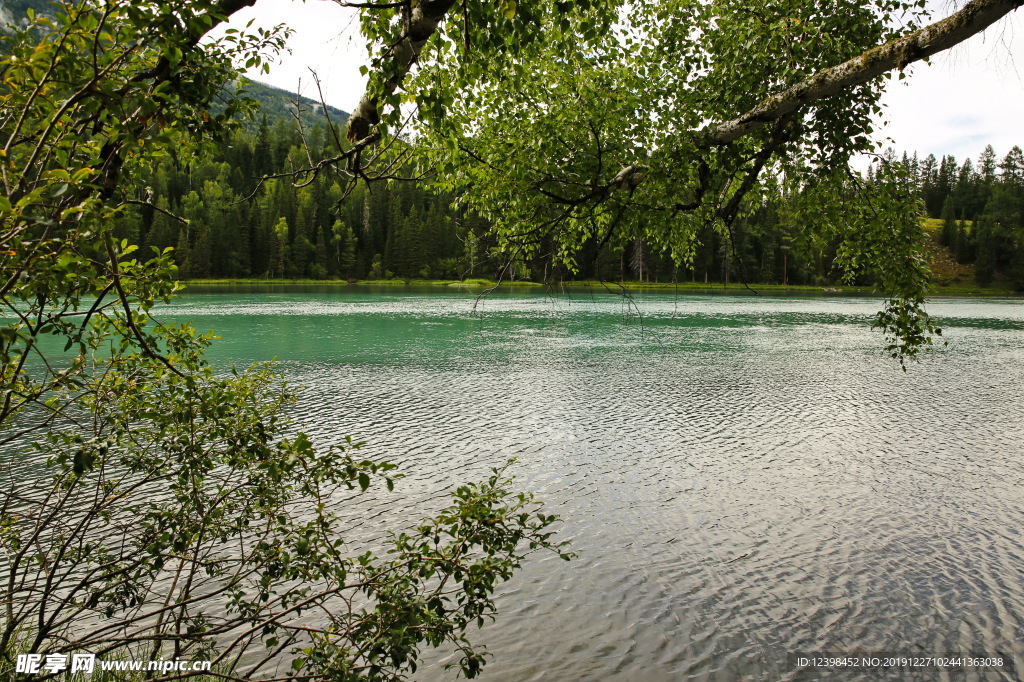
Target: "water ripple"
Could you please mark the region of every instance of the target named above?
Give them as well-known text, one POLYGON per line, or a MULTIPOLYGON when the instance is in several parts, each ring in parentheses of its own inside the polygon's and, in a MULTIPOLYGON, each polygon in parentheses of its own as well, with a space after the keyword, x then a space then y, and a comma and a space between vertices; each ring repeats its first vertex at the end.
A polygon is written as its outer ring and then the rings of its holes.
MULTIPOLYGON (((1024 670, 1024 306, 1011 303, 947 301, 932 304, 950 343, 905 374, 881 355, 881 337, 868 329, 877 300, 637 296, 641 318, 615 296, 509 296, 487 299, 475 312, 467 296, 277 295, 188 297, 171 312, 219 330, 221 362, 280 358, 290 382, 303 387, 293 418, 321 442, 337 442, 347 434, 369 442, 367 453, 396 462, 406 474, 394 496, 372 492, 339 500, 353 524, 347 535, 355 544, 440 507, 452 485, 481 477, 513 456, 518 485, 534 492, 564 518, 561 535, 579 556, 570 564, 536 553, 499 595, 500 617, 478 633, 494 655, 484 680, 756 680, 865 679, 848 671, 794 670, 786 658, 793 652, 1000 653, 1024 670)), ((1016 679, 1013 672, 915 673, 905 670, 873 670, 871 679, 1016 679)), ((431 652, 415 679, 447 681, 451 652, 431 652)))

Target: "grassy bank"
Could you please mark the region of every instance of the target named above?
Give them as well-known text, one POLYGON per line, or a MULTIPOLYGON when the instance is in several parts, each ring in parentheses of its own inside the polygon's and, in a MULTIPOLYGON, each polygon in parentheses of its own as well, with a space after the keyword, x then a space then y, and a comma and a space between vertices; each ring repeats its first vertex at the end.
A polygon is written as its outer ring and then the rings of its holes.
MULTIPOLYGON (((499 283, 483 279, 451 280, 368 280, 358 281, 299 279, 295 280, 263 279, 198 279, 182 282, 190 287, 270 286, 286 288, 303 286, 350 287, 356 289, 366 287, 384 287, 398 289, 406 287, 427 288, 457 288, 475 292, 497 287, 503 290, 524 288, 537 289, 603 292, 640 291, 745 295, 757 294, 782 296, 791 295, 838 295, 879 296, 873 287, 760 284, 747 286, 738 283, 720 284, 686 282, 672 283, 576 281, 567 281, 545 284, 526 281, 506 282, 499 283)), ((938 297, 998 298, 1022 299, 1022 294, 1008 289, 993 287, 983 288, 972 282, 936 283, 932 288, 931 296, 938 297)))
POLYGON ((752 290, 758 293, 826 294, 833 293, 871 295, 872 287, 780 285, 776 284, 759 284, 747 286, 740 283, 723 284, 686 282, 670 283, 642 282, 603 282, 594 280, 562 281, 545 284, 527 281, 505 281, 499 282, 483 279, 451 280, 404 280, 400 279, 384 280, 362 280, 358 281, 297 279, 293 280, 267 279, 195 279, 183 281, 188 286, 279 286, 284 287, 301 286, 350 287, 387 287, 391 288, 414 287, 418 288, 429 287, 462 288, 477 290, 492 288, 511 289, 524 288, 558 290, 594 290, 603 292, 636 291, 675 291, 699 293, 716 293, 751 294, 752 290))
MULTIPOLYGON (((497 283, 484 279, 448 280, 405 280, 401 279, 379 280, 361 280, 357 281, 338 279, 275 279, 236 278, 232 279, 201 279, 181 280, 185 285, 210 286, 250 285, 285 286, 315 286, 362 287, 366 286, 399 288, 407 286, 424 287, 493 287, 497 283)), ((499 286, 524 287, 538 287, 543 285, 526 281, 504 282, 499 286)))

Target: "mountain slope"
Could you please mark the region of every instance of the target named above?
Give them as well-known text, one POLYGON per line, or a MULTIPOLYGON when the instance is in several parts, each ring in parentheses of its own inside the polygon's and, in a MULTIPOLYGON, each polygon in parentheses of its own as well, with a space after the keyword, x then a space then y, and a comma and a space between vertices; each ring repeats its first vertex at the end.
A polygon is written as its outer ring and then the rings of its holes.
MULTIPOLYGON (((290 124, 294 124, 296 105, 296 93, 255 81, 247 80, 243 89, 245 94, 260 103, 260 112, 254 121, 245 123, 247 128, 254 129, 258 125, 260 116, 265 115, 272 126, 278 120, 284 120, 290 124)), ((22 27, 27 23, 26 13, 30 9, 39 14, 54 15, 54 3, 50 0, 0 0, 0 31, 7 33, 12 25, 22 27)), ((304 128, 311 129, 318 125, 326 125, 322 103, 308 97, 299 97, 300 118, 304 128)), ((349 114, 343 110, 327 105, 327 113, 333 123, 340 126, 347 121, 349 114)), ((223 105, 216 104, 212 107, 215 112, 223 109, 223 105)), ((238 85, 229 83, 226 88, 234 90, 238 85)), ((0 46, 0 53, 5 51, 0 46)))
MULTIPOLYGON (((245 123, 248 130, 259 124, 259 116, 266 116, 271 125, 278 120, 284 120, 293 125, 295 120, 296 102, 296 93, 255 81, 248 80, 243 87, 244 94, 260 103, 260 110, 256 120, 245 123)), ((302 125, 307 131, 319 125, 326 126, 327 121, 324 115, 324 108, 321 103, 308 97, 298 97, 298 103, 302 125)), ((339 126, 344 125, 350 114, 328 104, 326 108, 326 112, 332 123, 339 126)), ((234 88, 233 84, 227 87, 234 88)))

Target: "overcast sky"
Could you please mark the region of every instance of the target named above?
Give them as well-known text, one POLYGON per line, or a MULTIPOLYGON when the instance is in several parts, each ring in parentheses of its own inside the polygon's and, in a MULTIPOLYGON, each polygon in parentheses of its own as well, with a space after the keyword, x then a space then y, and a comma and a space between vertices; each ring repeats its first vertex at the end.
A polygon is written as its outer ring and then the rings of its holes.
MULTIPOLYGON (((991 144, 1001 158, 1012 146, 1024 144, 1024 19, 1018 11, 984 33, 932 59, 931 65, 911 66, 904 81, 891 83, 885 96, 887 125, 878 133, 879 138, 889 137, 897 151, 916 151, 922 156, 952 154, 961 162, 967 157, 975 159, 986 144, 991 144)), ((357 70, 365 61, 365 49, 359 41, 351 10, 342 9, 329 0, 259 0, 255 6, 236 15, 231 25, 239 26, 254 18, 256 25, 270 27, 283 22, 296 31, 289 43, 291 54, 284 54, 269 75, 250 73, 253 78, 294 91, 301 81, 303 94, 317 98, 309 69, 315 69, 322 81, 328 103, 351 112, 362 94, 365 80, 357 70)), ((948 3, 935 3, 936 17, 948 15, 948 3)))

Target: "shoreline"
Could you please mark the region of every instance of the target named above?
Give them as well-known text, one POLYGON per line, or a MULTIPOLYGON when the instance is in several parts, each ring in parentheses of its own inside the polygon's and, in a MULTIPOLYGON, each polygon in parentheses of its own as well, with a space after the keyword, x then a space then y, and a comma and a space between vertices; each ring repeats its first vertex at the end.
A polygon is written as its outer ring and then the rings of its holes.
MULTIPOLYGON (((491 289, 506 291, 520 289, 597 290, 602 293, 635 292, 668 292, 702 294, 756 295, 765 294, 777 295, 856 296, 874 298, 884 298, 872 286, 837 286, 758 284, 747 285, 732 283, 727 285, 686 282, 671 283, 621 282, 603 282, 592 280, 569 281, 546 284, 528 281, 498 282, 481 279, 453 280, 361 280, 357 281, 301 279, 239 279, 203 279, 181 280, 187 292, 190 287, 213 288, 240 286, 268 286, 281 287, 318 286, 327 287, 429 288, 480 291, 491 289)), ((984 289, 976 285, 964 286, 946 286, 933 286, 928 298, 960 298, 1024 300, 1024 292, 1000 289, 984 289)))

